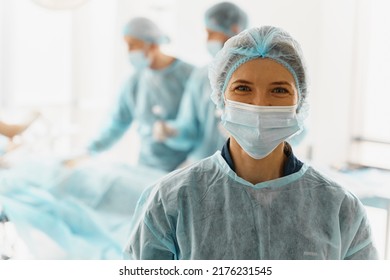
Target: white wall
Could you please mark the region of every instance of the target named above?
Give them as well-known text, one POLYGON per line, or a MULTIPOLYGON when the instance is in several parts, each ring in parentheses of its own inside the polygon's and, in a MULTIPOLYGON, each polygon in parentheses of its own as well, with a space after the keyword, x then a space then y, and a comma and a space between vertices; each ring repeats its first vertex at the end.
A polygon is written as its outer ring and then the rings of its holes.
POLYGON ((38 104, 52 105, 61 102, 66 103, 69 98, 71 91, 70 63, 69 59, 71 51, 71 41, 70 18, 66 13, 59 11, 49 13, 45 10, 38 7, 31 1, 22 0, 18 1, 3 0, 3 13, 2 18, 4 26, 2 35, 3 43, 2 57, 4 65, 3 72, 3 87, 9 103, 28 104, 38 104))

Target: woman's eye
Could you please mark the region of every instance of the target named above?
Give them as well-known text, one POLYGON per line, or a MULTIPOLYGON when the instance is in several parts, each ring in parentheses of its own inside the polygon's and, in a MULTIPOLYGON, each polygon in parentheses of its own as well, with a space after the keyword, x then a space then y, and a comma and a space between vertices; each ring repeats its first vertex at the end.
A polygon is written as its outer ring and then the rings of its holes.
POLYGON ((237 86, 235 89, 239 91, 250 91, 250 88, 249 87, 244 85, 239 85, 241 86, 237 86))
POLYGON ((271 91, 274 93, 283 93, 281 94, 285 93, 288 93, 288 90, 284 88, 276 88, 271 91))

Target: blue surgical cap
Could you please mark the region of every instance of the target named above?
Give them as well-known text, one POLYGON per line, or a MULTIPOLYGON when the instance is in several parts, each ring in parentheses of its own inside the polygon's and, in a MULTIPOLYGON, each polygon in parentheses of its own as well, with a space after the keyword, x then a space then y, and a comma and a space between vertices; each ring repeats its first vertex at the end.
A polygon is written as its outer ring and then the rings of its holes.
POLYGON ((155 23, 148 19, 143 17, 136 17, 129 21, 125 26, 123 32, 123 36, 130 36, 149 43, 158 44, 168 43, 169 39, 167 36, 155 23))
POLYGON ((305 102, 307 92, 307 83, 306 68, 302 52, 300 46, 296 40, 291 37, 289 33, 279 28, 270 26, 264 26, 259 28, 252 28, 244 31, 228 40, 221 51, 219 51, 209 67, 209 77, 212 89, 212 93, 211 97, 218 108, 224 108, 224 100, 223 96, 230 78, 236 69, 243 64, 251 60, 258 58, 267 58, 272 59, 282 65, 291 73, 294 78, 298 94, 298 112, 302 111, 307 112, 307 106, 305 102))
POLYGON ((234 25, 238 28, 237 33, 241 32, 243 30, 247 27, 248 22, 248 18, 246 13, 236 5, 232 3, 228 2, 221 2, 211 7, 206 11, 205 16, 205 22, 206 28, 214 31, 221 32, 225 34, 230 37, 237 34, 231 30, 234 25))

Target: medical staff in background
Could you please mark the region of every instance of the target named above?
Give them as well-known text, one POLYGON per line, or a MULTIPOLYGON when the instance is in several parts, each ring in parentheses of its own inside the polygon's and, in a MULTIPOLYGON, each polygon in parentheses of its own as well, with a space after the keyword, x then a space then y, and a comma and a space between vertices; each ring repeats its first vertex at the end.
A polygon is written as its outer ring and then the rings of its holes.
MULTIPOLYGON (((158 120, 154 127, 154 136, 156 140, 165 143, 169 146, 189 153, 189 162, 195 161, 212 155, 216 151, 221 149, 227 138, 227 133, 220 124, 220 114, 213 103, 210 98, 211 92, 210 82, 208 76, 208 67, 204 66, 194 71, 186 86, 186 90, 181 103, 177 119, 168 121, 158 120)), ((211 56, 214 57, 228 39, 248 27, 248 16, 241 8, 234 4, 229 2, 221 2, 210 7, 206 12, 204 16, 205 27, 207 32, 207 48, 211 56)))
MULTIPOLYGON (((124 30, 124 38, 129 50, 128 58, 135 71, 125 83, 110 117, 108 122, 100 133, 88 146, 88 155, 96 154, 109 148, 126 132, 135 119, 138 124, 138 131, 140 138, 139 164, 167 171, 173 170, 185 160, 187 154, 163 143, 155 141, 152 136, 153 124, 158 120, 172 120, 176 118, 186 83, 193 69, 193 66, 177 58, 165 54, 160 50, 160 45, 169 42, 169 38, 156 24, 147 18, 138 17, 129 21, 124 30)), ((66 164, 72 166, 73 161, 67 161, 66 164)))
POLYGON ((217 151, 214 155, 168 175, 142 193, 131 226, 131 231, 125 250, 126 256, 133 259, 351 259, 378 259, 377 252, 373 244, 370 226, 364 207, 355 195, 296 158, 288 141, 302 130, 307 111, 306 97, 308 92, 306 67, 299 43, 288 33, 278 27, 265 26, 246 30, 228 40, 210 65, 209 74, 212 90, 212 99, 222 111, 222 124, 231 135, 221 151, 217 151))

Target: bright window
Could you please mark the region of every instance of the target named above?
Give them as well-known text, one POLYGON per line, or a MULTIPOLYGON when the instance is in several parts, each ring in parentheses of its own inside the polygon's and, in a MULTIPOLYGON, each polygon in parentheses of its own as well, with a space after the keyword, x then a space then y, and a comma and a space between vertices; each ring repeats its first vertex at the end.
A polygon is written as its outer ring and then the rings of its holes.
POLYGON ((390 91, 388 86, 390 79, 390 19, 388 15, 390 4, 387 0, 383 0, 369 1, 365 0, 360 2, 366 8, 361 11, 364 22, 359 23, 365 28, 357 31, 358 41, 360 49, 357 60, 357 66, 360 70, 356 82, 356 96, 358 101, 356 103, 354 133, 351 157, 353 163, 364 165, 390 169, 390 112, 389 108, 390 102, 390 91))

